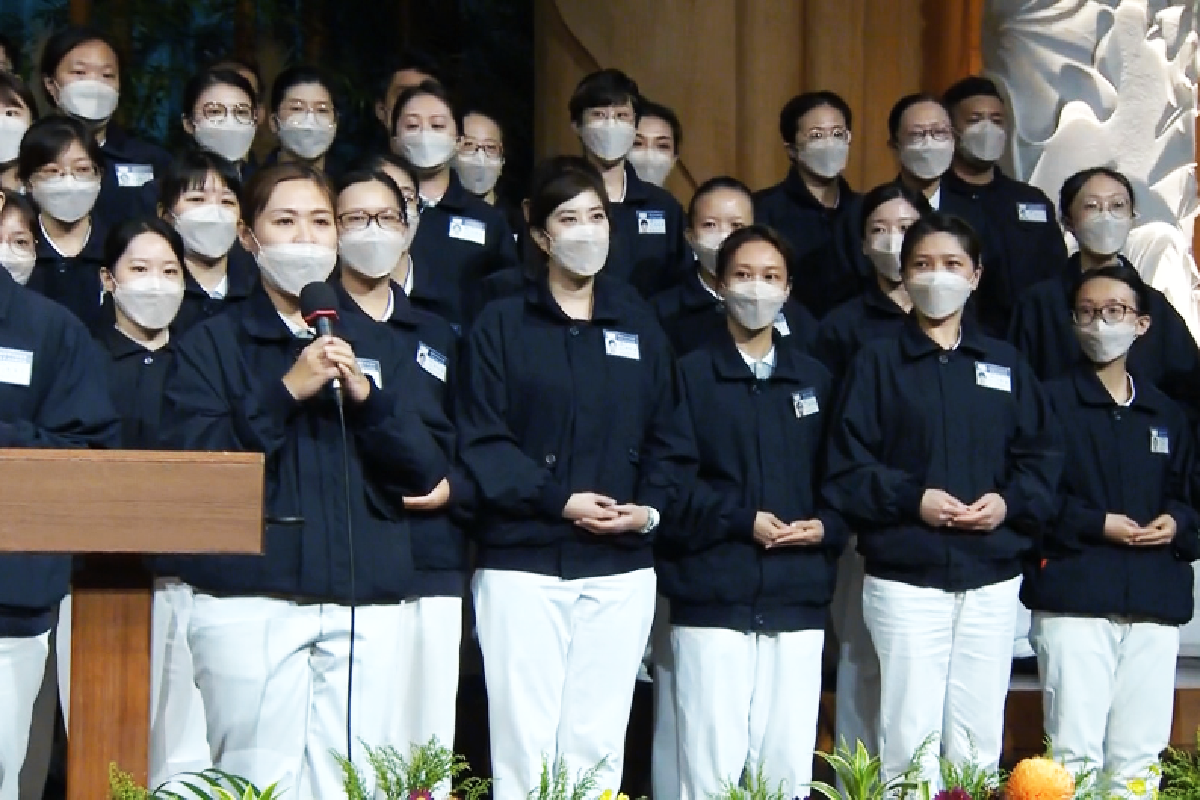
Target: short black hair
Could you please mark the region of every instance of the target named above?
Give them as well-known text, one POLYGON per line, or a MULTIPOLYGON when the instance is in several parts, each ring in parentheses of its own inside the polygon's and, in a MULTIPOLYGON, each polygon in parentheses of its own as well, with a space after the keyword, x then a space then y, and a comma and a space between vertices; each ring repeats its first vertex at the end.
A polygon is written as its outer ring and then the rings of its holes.
POLYGON ((449 110, 457 128, 457 132, 461 134, 462 126, 462 118, 449 92, 442 83, 431 80, 427 80, 418 85, 407 88, 398 96, 392 111, 389 129, 389 134, 395 137, 398 120, 404 107, 413 99, 420 96, 431 96, 443 102, 449 110))
POLYGON ((932 103, 946 111, 948 118, 950 114, 944 103, 934 95, 926 93, 912 93, 902 97, 894 104, 888 116, 888 123, 889 142, 895 144, 898 140, 899 128, 903 114, 913 106, 923 103, 932 103))
POLYGON ((431 54, 418 48, 407 47, 389 58, 380 72, 377 87, 376 99, 384 100, 397 73, 408 70, 419 72, 438 83, 445 84, 445 77, 441 66, 437 58, 431 54))
POLYGON ((970 224, 956 216, 939 212, 935 212, 920 218, 905 234, 901 251, 901 263, 903 268, 907 267, 913 251, 918 243, 929 236, 941 233, 949 234, 956 238, 977 269, 982 268, 980 238, 970 224))
POLYGON ((789 284, 795 272, 795 251, 783 236, 769 226, 760 224, 753 224, 733 231, 724 241, 717 254, 716 276, 719 281, 723 281, 732 265, 734 255, 743 245, 754 242, 765 242, 778 251, 784 260, 789 284))
POLYGON ((159 177, 159 203, 164 211, 170 211, 184 193, 202 188, 209 174, 216 174, 231 192, 239 196, 239 206, 242 183, 238 170, 235 166, 221 157, 192 144, 174 155, 163 175, 159 177))
POLYGON ((280 106, 289 91, 296 86, 311 84, 321 85, 329 94, 336 107, 336 96, 333 85, 324 71, 319 68, 309 65, 297 65, 288 68, 281 72, 272 85, 271 96, 271 111, 276 114, 280 106))
POLYGON ((592 108, 602 108, 630 103, 635 111, 635 118, 640 118, 641 110, 641 96, 637 83, 622 71, 613 67, 592 72, 579 81, 568 103, 568 109, 571 122, 578 125, 582 123, 584 112, 592 108))
POLYGON ((1075 279, 1070 296, 1072 305, 1076 302, 1080 291, 1085 284, 1092 280, 1104 278, 1119 281, 1126 284, 1133 291, 1136 300, 1138 316, 1148 314, 1151 303, 1152 291, 1136 268, 1122 256, 1116 263, 1082 271, 1075 279))
POLYGON ((779 130, 784 143, 790 145, 794 144, 801 118, 812 110, 821 107, 829 107, 835 109, 844 117, 846 130, 852 130, 852 112, 847 102, 837 93, 826 90, 801 93, 788 101, 781 110, 779 120, 779 130))
POLYGON ((398 185, 393 178, 381 169, 377 170, 364 170, 354 169, 340 175, 334 183, 335 194, 338 198, 347 188, 358 184, 369 183, 379 183, 392 194, 400 211, 401 217, 407 225, 408 221, 408 205, 404 198, 398 185))
POLYGON ((34 236, 35 241, 40 239, 40 228, 37 211, 29 198, 25 195, 10 189, 0 189, 0 220, 6 215, 15 212, 23 219, 26 226, 34 236))
POLYGON ((980 76, 969 76, 956 82, 944 92, 941 99, 942 103, 951 114, 959 103, 969 98, 983 96, 996 98, 1002 101, 1004 100, 993 80, 980 76))
POLYGON ((354 172, 374 172, 385 171, 385 167, 390 166, 405 173, 415 186, 419 186, 419 178, 416 171, 412 165, 402 157, 391 152, 382 150, 373 152, 362 157, 351 165, 350 170, 354 172))
POLYGON ((892 181, 875 187, 864 195, 861 202, 861 211, 859 221, 859 229, 865 237, 867 225, 872 214, 882 205, 893 200, 902 199, 906 201, 916 209, 920 217, 932 214, 934 210, 923 193, 913 189, 899 181, 892 181))
POLYGON ((121 64, 121 53, 114 40, 106 34, 95 28, 82 26, 68 26, 57 31, 48 38, 43 48, 40 64, 40 72, 43 78, 52 79, 58 67, 70 52, 81 45, 93 42, 100 42, 106 45, 116 54, 119 71, 121 64))
POLYGON ((559 156, 543 162, 535 168, 529 201, 529 215, 528 224, 531 229, 544 230, 547 220, 557 207, 589 190, 594 191, 599 197, 607 215, 611 219, 610 203, 599 171, 581 156, 559 156))
POLYGON ((30 88, 17 74, 0 71, 0 101, 11 105, 20 104, 26 106, 35 122, 40 116, 36 101, 30 88))
POLYGON ((8 58, 12 64, 12 73, 19 73, 21 65, 21 52, 14 39, 5 34, 0 33, 0 48, 8 58))
POLYGON ((1065 220, 1069 220, 1071 216, 1069 209, 1087 182, 1096 176, 1105 176, 1122 184, 1129 194, 1131 206, 1136 208, 1136 199, 1132 183, 1128 177, 1116 169, 1106 166, 1097 166, 1077 172, 1066 179, 1063 184, 1060 191, 1060 216, 1065 220))
POLYGON ((18 178, 27 183, 38 169, 57 160, 73 142, 78 142, 84 149, 99 171, 104 169, 104 158, 94 136, 81 121, 65 115, 52 115, 36 121, 27 131, 21 141, 18 158, 18 178))
POLYGON ((474 101, 461 105, 458 114, 459 133, 461 134, 465 125, 466 116, 475 115, 485 117, 494 123, 500 131, 502 145, 505 138, 505 127, 498 112, 490 108, 486 102, 474 101))
POLYGON ((671 129, 675 150, 677 154, 681 147, 683 139, 683 129, 680 121, 674 110, 667 106, 642 98, 640 102, 640 112, 639 119, 650 117, 660 119, 666 122, 671 129))
MULTIPOLYGON (((245 69, 253 75, 258 89, 256 94, 261 94, 263 86, 262 72, 257 60, 251 57, 245 57, 233 55, 229 55, 211 63, 207 69, 223 69, 235 71, 239 68, 245 69)), ((262 97, 256 98, 261 102, 262 97)))
POLYGON ((181 237, 174 227, 159 217, 143 216, 125 220, 111 231, 105 241, 103 266, 111 272, 115 271, 115 265, 126 251, 133 240, 142 234, 151 233, 158 235, 168 242, 182 267, 185 261, 185 247, 181 237))
POLYGON ((244 92, 250 99, 251 106, 258 107, 258 98, 251 83, 242 75, 232 69, 224 67, 214 67, 202 70, 191 77, 185 85, 181 110, 184 118, 192 118, 198 98, 208 89, 214 86, 230 86, 244 92))
POLYGON ((726 190, 735 191, 743 194, 753 202, 753 195, 750 189, 740 180, 731 176, 722 175, 713 177, 702 183, 694 192, 688 206, 687 212, 688 224, 691 225, 695 223, 696 214, 698 203, 704 196, 720 190, 726 190))

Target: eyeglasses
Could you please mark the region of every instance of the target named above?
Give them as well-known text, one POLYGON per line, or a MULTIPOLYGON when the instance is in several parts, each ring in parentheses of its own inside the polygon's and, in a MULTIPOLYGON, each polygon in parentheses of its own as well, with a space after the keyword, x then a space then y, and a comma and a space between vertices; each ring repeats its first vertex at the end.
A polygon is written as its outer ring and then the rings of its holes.
POLYGON ((203 105, 201 111, 204 120, 211 122, 221 122, 231 115, 239 124, 250 125, 255 123, 255 110, 250 104, 239 104, 229 107, 224 104, 215 102, 208 102, 203 105))
POLYGON ((375 213, 363 211, 355 211, 347 212, 338 216, 338 221, 345 231, 360 231, 366 229, 373 220, 380 229, 391 231, 403 231, 406 227, 405 221, 397 209, 386 209, 375 213))
POLYGON ((1121 303, 1114 303, 1097 308, 1085 307, 1073 309, 1072 318, 1077 325, 1084 326, 1089 325, 1098 317, 1107 324, 1115 324, 1121 322, 1130 314, 1137 315, 1137 310, 1121 303))
POLYGON ((500 144, 493 141, 477 142, 470 139, 465 139, 459 144, 458 151, 459 154, 465 156, 471 156, 482 150, 487 157, 493 159, 498 159, 503 157, 503 148, 500 144))
POLYGON ((76 164, 67 171, 55 164, 46 165, 34 172, 33 178, 39 180, 54 180, 69 174, 80 180, 86 181, 95 180, 99 177, 99 169, 93 164, 76 164))
POLYGON ((1114 218, 1127 219, 1135 216, 1132 204, 1128 199, 1113 199, 1106 204, 1097 199, 1086 199, 1082 206, 1083 216, 1090 216, 1098 215, 1106 211, 1114 218))
POLYGON ((849 140, 849 133, 843 126, 829 129, 813 128, 806 132, 805 137, 806 141, 811 143, 831 139, 843 142, 849 140))
POLYGON ((303 100, 296 99, 285 101, 281 106, 281 117, 290 118, 311 113, 319 121, 331 125, 336 121, 337 115, 336 110, 331 103, 320 102, 311 104, 303 100))
POLYGON ((903 142, 908 145, 917 146, 922 144, 928 139, 937 142, 946 142, 951 140, 953 134, 950 128, 935 128, 923 130, 906 132, 903 137, 903 142))

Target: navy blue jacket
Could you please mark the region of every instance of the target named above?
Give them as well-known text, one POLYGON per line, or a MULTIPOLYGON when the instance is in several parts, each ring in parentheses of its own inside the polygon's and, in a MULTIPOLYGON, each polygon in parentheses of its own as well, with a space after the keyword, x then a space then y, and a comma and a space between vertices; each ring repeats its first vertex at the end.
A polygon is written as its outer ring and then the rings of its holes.
POLYGON ((694 267, 693 257, 683 235, 686 227, 685 213, 677 200, 666 190, 639 179, 631 165, 625 162, 626 189, 624 201, 611 203, 610 248, 604 274, 627 281, 637 289, 643 297, 648 298, 680 282, 694 267))
MULTIPOLYGON (((0 270, 0 363, 7 367, 0 370, 0 447, 59 448, 77 449, 119 447, 119 422, 109 400, 103 354, 79 321, 57 304, 17 285, 6 270, 0 270), (32 366, 26 380, 19 359, 24 354, 31 354, 32 366)), ((0 637, 37 635, 49 630, 59 601, 68 593, 72 557, 55 555, 0 555, 0 637)))
POLYGON ((1200 518, 1192 506, 1189 483, 1194 467, 1194 447, 1186 416, 1178 406, 1149 383, 1135 383, 1135 396, 1130 407, 1118 406, 1088 365, 1079 365, 1068 375, 1045 385, 1045 391, 1063 429, 1066 460, 1060 486, 1058 514, 1047 528, 1036 558, 1027 567, 1021 595, 1025 605, 1034 610, 1090 616, 1121 615, 1173 624, 1187 623, 1194 613, 1192 560, 1200 558, 1200 518), (1123 545, 1104 538, 1104 521, 1106 514, 1124 514, 1143 527, 1165 512, 1177 523, 1177 534, 1172 544, 1153 547, 1123 545))
POLYGON ((328 391, 298 404, 281 381, 309 340, 294 336, 275 310, 264 290, 258 288, 248 301, 195 327, 178 345, 176 365, 167 381, 162 427, 164 445, 184 450, 261 452, 267 455, 265 555, 198 558, 181 570, 181 576, 202 591, 223 595, 271 595, 348 603, 396 602, 412 594, 412 562, 408 520, 401 498, 428 494, 449 471, 448 459, 428 421, 440 415, 425 393, 408 389, 421 381, 415 361, 401 357, 383 331, 347 315, 334 329, 354 347, 358 359, 374 359, 384 381, 362 404, 346 403, 350 471, 349 492, 352 509, 355 595, 352 599, 342 449, 336 406, 328 391))
POLYGON ((94 217, 106 228, 111 229, 127 219, 142 216, 157 216, 158 188, 157 180, 166 173, 171 162, 169 154, 162 148, 131 135, 120 126, 110 123, 106 130, 106 140, 100 147, 104 160, 101 178, 101 190, 94 209, 94 217))
POLYGON ((437 205, 425 206, 421 212, 419 225, 410 252, 413 264, 413 289, 410 298, 416 307, 442 317, 460 332, 470 323, 469 312, 481 306, 477 296, 482 280, 488 275, 518 264, 512 233, 502 212, 466 191, 455 173, 451 170, 449 187, 437 205))
POLYGON ((250 297, 259 280, 258 268, 253 257, 236 241, 229 254, 227 264, 227 289, 224 297, 219 299, 211 297, 196 280, 189 271, 185 269, 185 292, 183 301, 171 327, 176 335, 184 333, 196 325, 228 308, 242 303, 250 297))
MULTIPOLYGON (((694 269, 681 283, 655 296, 650 302, 677 355, 683 356, 715 337, 721 337, 728 330, 724 303, 707 289, 694 269)), ((782 335, 784 344, 806 353, 810 350, 816 335, 817 323, 805 307, 789 298, 774 322, 776 331, 782 335)))
POLYGON ((943 196, 951 194, 977 206, 975 217, 985 220, 984 263, 980 284, 973 296, 979 321, 990 335, 1001 337, 1006 336, 1013 308, 1021 294, 1039 281, 1060 275, 1067 267, 1067 252, 1063 233, 1058 224, 1054 205, 1039 188, 1010 178, 997 169, 993 180, 985 185, 967 184, 952 169, 942 179, 943 196))
POLYGON ((665 519, 692 472, 694 449, 678 386, 675 362, 669 346, 650 309, 629 286, 602 273, 595 280, 593 317, 590 321, 569 320, 552 297, 546 278, 528 285, 522 294, 492 302, 479 317, 468 336, 458 400, 461 458, 479 491, 478 566, 572 578, 616 574, 653 566, 650 537, 638 535, 594 536, 561 516, 571 494, 588 491, 604 494, 622 503, 637 503, 658 509, 665 519))
MULTIPOLYGON (((449 432, 435 429, 435 434, 451 465, 449 477, 451 496, 447 506, 436 511, 408 511, 415 571, 413 593, 418 596, 462 596, 465 590, 468 559, 467 541, 460 524, 466 521, 472 503, 473 484, 455 462, 458 440, 449 432)), ((437 407, 450 419, 453 412, 453 388, 457 382, 459 340, 446 322, 440 318, 414 308, 398 284, 392 283, 393 305, 391 315, 383 324, 401 355, 422 367, 417 373, 422 385, 411 387, 430 394, 437 407)), ((339 284, 338 289, 343 313, 360 317, 363 322, 379 324, 363 312, 339 284)))
POLYGON ((790 348, 776 334, 775 367, 769 380, 757 381, 728 333, 695 350, 679 362, 684 392, 699 455, 699 472, 679 515, 679 524, 666 524, 655 545, 661 591, 670 598, 672 624, 764 632, 823 628, 835 583, 837 558, 849 534, 840 516, 820 501, 820 458, 831 401, 831 376, 817 361, 790 348), (817 518, 825 525, 824 539, 819 545, 779 547, 767 550, 754 540, 754 522, 758 511, 769 511, 786 523, 817 518))
MULTIPOLYGON (((1045 382, 1068 373, 1076 364, 1087 361, 1078 342, 1072 320, 1072 288, 1080 273, 1080 261, 1077 253, 1071 258, 1069 268, 1059 276, 1041 282, 1029 289, 1019 300, 1012 316, 1009 339, 1027 358, 1038 377, 1045 382)), ((1200 350, 1181 316, 1161 292, 1150 287, 1150 308, 1140 310, 1153 318, 1148 332, 1134 341, 1128 355, 1128 369, 1134 377, 1153 384, 1183 406, 1193 419, 1200 415, 1200 350)), ((1122 255, 1122 263, 1130 264, 1122 255)))
POLYGON ((898 336, 909 315, 881 290, 878 283, 869 283, 862 294, 836 308, 820 321, 812 354, 827 367, 838 381, 844 376, 856 354, 866 343, 878 339, 898 336))
POLYGON ((92 220, 93 228, 82 250, 76 256, 63 256, 43 237, 37 241, 35 265, 26 287, 51 299, 70 310, 93 334, 102 331, 116 321, 110 304, 106 307, 101 297, 103 287, 100 278, 100 270, 104 265, 104 248, 107 230, 94 214, 92 220))
POLYGON ((869 575, 952 592, 971 590, 1017 576, 1038 527, 1051 519, 1062 460, 1061 446, 1043 390, 1021 355, 1007 343, 987 337, 967 323, 957 350, 943 351, 911 318, 898 336, 865 344, 846 375, 838 411, 831 428, 825 496, 859 534, 858 543, 869 575), (1007 506, 1007 519, 993 531, 982 533, 930 527, 920 519, 919 507, 926 488, 938 488, 969 505, 991 491, 1001 495, 1007 506))
POLYGON ((114 327, 99 332, 97 339, 110 357, 107 365, 109 396, 121 422, 121 448, 126 449, 155 449, 158 445, 163 397, 166 378, 174 358, 175 341, 171 340, 159 350, 149 350, 114 327))

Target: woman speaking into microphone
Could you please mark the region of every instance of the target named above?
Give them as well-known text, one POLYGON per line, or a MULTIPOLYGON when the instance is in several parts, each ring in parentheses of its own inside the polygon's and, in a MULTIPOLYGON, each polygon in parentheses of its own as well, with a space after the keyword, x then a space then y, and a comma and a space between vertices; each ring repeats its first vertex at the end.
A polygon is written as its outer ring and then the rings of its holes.
POLYGON ((276 781, 293 798, 328 797, 341 791, 341 774, 329 751, 344 752, 352 736, 355 761, 364 763, 359 741, 385 745, 385 714, 395 675, 395 637, 403 599, 410 594, 413 568, 403 497, 427 495, 446 477, 449 425, 433 396, 401 388, 418 384, 415 360, 402 358, 375 326, 348 317, 333 324, 333 335, 316 335, 300 311, 299 295, 306 285, 326 281, 336 262, 335 199, 326 177, 308 165, 289 163, 270 167, 254 175, 245 192, 242 243, 258 262, 263 281, 245 303, 196 327, 178 346, 177 368, 167 383, 163 425, 166 444, 182 449, 260 452, 266 454, 266 525, 264 555, 195 559, 180 571, 196 592, 189 636, 217 767, 246 777, 262 787, 276 781))

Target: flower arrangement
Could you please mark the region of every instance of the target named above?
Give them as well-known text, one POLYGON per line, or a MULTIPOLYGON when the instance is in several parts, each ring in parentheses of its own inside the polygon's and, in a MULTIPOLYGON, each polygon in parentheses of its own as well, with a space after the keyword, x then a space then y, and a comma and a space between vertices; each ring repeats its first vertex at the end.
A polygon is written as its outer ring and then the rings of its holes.
MULTIPOLYGON (((882 763, 879 756, 871 756, 861 741, 857 741, 853 751, 843 739, 829 754, 818 751, 818 755, 831 766, 844 789, 844 793, 827 783, 815 781, 809 786, 829 800, 883 800, 887 798, 908 798, 923 787, 918 778, 920 761, 932 743, 934 735, 930 734, 913 756, 904 772, 889 781, 882 780, 882 763)), ((927 786, 924 794, 928 798, 927 786)))
POLYGON ((122 771, 114 764, 110 764, 109 775, 109 800, 278 800, 280 793, 275 783, 262 790, 246 779, 212 768, 197 772, 185 773, 167 784, 152 790, 139 786, 129 773, 122 771), (165 787, 169 786, 180 786, 186 794, 165 787))
MULTIPOLYGON (((412 745, 408 757, 403 756, 392 746, 373 748, 365 746, 367 757, 375 777, 375 794, 370 791, 360 771, 344 756, 338 753, 333 754, 343 771, 346 800, 371 800, 378 795, 387 800, 434 800, 434 792, 451 785, 470 768, 464 757, 443 746, 434 736, 426 745, 412 745)), ((480 800, 488 791, 489 781, 472 776, 461 781, 454 788, 454 795, 465 800, 480 800)))
POLYGON ((1044 756, 1025 759, 1017 764, 1009 775, 1005 790, 1009 800, 1072 800, 1076 790, 1076 783, 1073 775, 1063 764, 1044 756))
POLYGON ((744 781, 744 786, 727 780, 719 792, 709 800, 792 800, 793 793, 785 791, 782 782, 774 788, 770 786, 765 776, 764 766, 760 763, 754 772, 747 775, 744 781))
POLYGON ((985 768, 978 763, 978 752, 973 738, 968 735, 970 754, 966 762, 957 764, 943 757, 939 758, 939 772, 943 789, 934 796, 934 800, 991 800, 999 796, 1006 777, 1001 770, 985 768))

